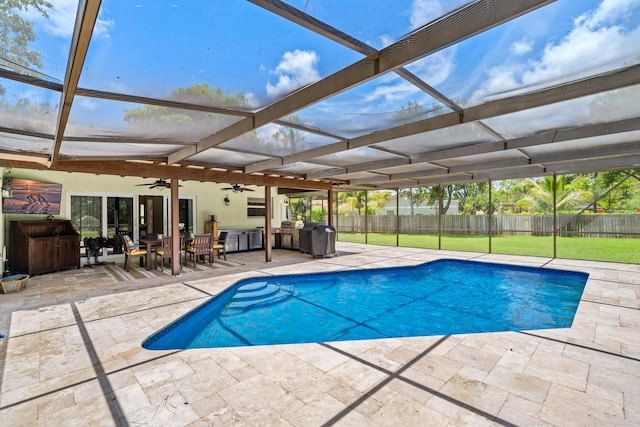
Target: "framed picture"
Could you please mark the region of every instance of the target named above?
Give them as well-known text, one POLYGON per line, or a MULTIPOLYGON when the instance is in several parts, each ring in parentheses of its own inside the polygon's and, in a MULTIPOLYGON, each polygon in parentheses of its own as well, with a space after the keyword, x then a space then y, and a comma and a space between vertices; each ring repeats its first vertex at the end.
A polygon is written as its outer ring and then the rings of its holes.
POLYGON ((35 214, 58 215, 60 212, 60 206, 62 191, 62 185, 58 184, 29 180, 25 179, 4 177, 2 187, 3 191, 2 212, 5 213, 28 214, 35 214))

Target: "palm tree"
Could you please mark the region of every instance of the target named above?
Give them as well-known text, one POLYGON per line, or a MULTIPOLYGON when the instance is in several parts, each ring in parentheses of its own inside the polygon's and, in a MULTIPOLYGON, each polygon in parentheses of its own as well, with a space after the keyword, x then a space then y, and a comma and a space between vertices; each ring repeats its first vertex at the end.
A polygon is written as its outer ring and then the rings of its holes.
POLYGON ((355 192, 341 192, 338 194, 339 206, 339 213, 353 212, 357 210, 359 216, 362 212, 361 211, 365 206, 365 191, 357 191, 355 192))
MULTIPOLYGON (((555 206, 556 210, 568 210, 585 203, 593 198, 593 193, 584 189, 587 179, 585 176, 578 176, 568 182, 566 175, 558 175, 556 178, 556 201, 555 206)), ((553 212, 554 193, 553 186, 554 181, 553 176, 547 176, 541 181, 526 180, 526 184, 529 188, 526 195, 521 199, 517 201, 517 206, 522 207, 528 210, 532 213, 549 213, 553 212)))

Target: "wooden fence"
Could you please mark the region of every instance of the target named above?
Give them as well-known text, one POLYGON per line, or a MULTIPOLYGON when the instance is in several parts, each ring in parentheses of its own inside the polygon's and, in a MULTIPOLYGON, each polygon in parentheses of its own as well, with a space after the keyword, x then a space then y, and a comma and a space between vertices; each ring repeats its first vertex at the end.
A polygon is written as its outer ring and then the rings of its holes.
MULTIPOLYGON (((640 237, 640 214, 619 215, 607 214, 582 214, 577 216, 570 214, 557 215, 557 232, 559 236, 634 238, 640 237)), ((553 235, 553 216, 547 215, 492 215, 491 231, 493 235, 553 235)), ((396 216, 347 216, 341 215, 334 218, 334 223, 337 227, 339 232, 368 233, 396 233, 396 216), (367 222, 365 228, 365 218, 367 222)), ((486 235, 489 231, 489 215, 443 215, 441 225, 443 234, 465 234, 486 235)), ((438 215, 400 215, 397 219, 399 234, 437 234, 439 229, 438 215)))

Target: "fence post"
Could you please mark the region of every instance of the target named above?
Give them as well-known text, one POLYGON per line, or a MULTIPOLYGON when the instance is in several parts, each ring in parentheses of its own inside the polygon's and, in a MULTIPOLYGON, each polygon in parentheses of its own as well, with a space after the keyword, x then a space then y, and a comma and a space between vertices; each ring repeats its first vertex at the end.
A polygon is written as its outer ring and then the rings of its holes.
POLYGON ((365 223, 364 226, 365 240, 365 244, 368 244, 368 195, 368 191, 365 191, 365 207, 364 205, 365 213, 364 219, 365 223))

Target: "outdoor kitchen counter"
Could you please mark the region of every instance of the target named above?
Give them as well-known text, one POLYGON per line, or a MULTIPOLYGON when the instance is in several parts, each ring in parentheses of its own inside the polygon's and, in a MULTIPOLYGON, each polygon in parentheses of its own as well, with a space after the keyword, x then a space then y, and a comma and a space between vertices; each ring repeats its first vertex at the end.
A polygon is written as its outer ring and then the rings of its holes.
POLYGON ((234 252, 264 249, 264 230, 261 228, 230 228, 228 229, 220 229, 221 232, 227 232, 228 234, 225 248, 226 252, 234 252))

